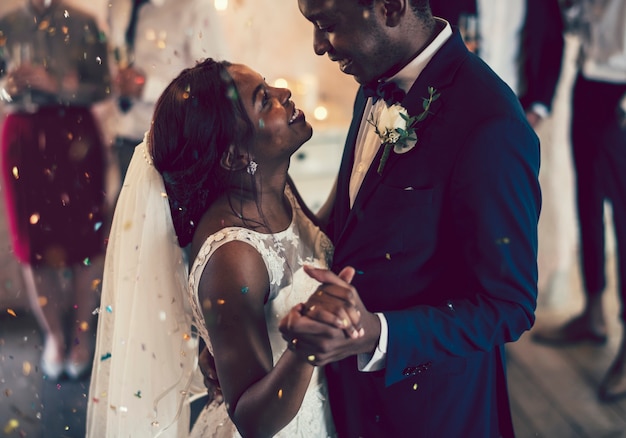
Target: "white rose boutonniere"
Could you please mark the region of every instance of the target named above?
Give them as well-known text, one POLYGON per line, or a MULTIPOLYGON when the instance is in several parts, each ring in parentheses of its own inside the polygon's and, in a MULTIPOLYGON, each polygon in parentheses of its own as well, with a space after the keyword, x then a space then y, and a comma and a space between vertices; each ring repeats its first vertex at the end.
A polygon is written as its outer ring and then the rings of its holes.
POLYGON ((403 154, 411 150, 417 144, 417 137, 415 134, 416 124, 424 120, 430 112, 430 105, 440 96, 433 87, 428 87, 429 97, 423 99, 423 112, 416 116, 410 117, 407 110, 403 106, 398 103, 384 107, 375 121, 372 117, 367 121, 373 125, 376 133, 379 137, 384 148, 383 154, 377 170, 378 174, 382 175, 383 170, 392 148, 396 154, 403 154))

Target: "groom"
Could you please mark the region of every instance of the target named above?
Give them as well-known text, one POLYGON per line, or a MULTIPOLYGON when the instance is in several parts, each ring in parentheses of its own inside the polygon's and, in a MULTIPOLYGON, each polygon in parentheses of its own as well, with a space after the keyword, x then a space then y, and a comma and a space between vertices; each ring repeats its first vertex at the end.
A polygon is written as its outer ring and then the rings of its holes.
POLYGON ((326 365, 332 409, 341 437, 431 436, 444 437, 513 437, 504 363, 504 343, 514 341, 533 325, 537 294, 537 224, 541 201, 538 181, 539 145, 516 96, 478 57, 468 52, 458 32, 431 15, 428 0, 298 0, 300 11, 314 25, 314 52, 327 56, 362 86, 358 91, 339 175, 333 208, 328 218, 328 232, 336 246, 333 271, 310 270, 310 274, 323 283, 305 305, 294 309, 280 326, 292 349, 317 365, 326 365), (404 93, 393 92, 410 117, 420 117, 404 131, 412 134, 396 143, 383 133, 380 117, 394 97, 378 97, 374 86, 380 81, 395 83, 404 93), (347 324, 344 332, 322 323, 331 316, 347 324), (380 146, 387 139, 392 147, 380 146))

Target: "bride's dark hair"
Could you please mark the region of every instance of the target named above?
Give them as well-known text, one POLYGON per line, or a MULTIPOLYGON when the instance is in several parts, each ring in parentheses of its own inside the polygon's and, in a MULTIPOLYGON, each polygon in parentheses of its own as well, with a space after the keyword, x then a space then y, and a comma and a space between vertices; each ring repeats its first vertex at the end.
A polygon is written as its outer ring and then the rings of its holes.
POLYGON ((149 137, 150 148, 155 167, 162 175, 169 202, 173 222, 180 246, 184 247, 190 243, 198 222, 211 203, 227 189, 231 173, 220 165, 221 158, 231 144, 248 145, 255 129, 240 101, 234 82, 226 70, 231 64, 226 61, 207 59, 190 68, 184 70, 169 84, 160 97, 156 105, 149 137))

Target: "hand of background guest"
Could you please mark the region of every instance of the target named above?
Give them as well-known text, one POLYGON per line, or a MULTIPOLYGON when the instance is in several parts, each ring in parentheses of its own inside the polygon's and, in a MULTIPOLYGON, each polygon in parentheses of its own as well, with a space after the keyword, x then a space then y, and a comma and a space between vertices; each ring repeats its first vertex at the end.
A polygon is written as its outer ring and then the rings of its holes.
POLYGON ((327 270, 305 267, 307 274, 322 283, 306 303, 295 306, 281 322, 279 328, 284 338, 289 344, 289 348, 315 365, 325 365, 355 354, 370 353, 376 348, 380 334, 380 323, 378 317, 365 309, 355 288, 350 284, 355 272, 351 267, 344 268, 339 275, 327 270))
POLYGON ((527 120, 533 129, 537 129, 543 118, 536 112, 532 110, 527 110, 526 112, 526 116, 527 120))
POLYGON ((56 76, 52 75, 43 65, 30 63, 25 63, 9 71, 6 82, 6 88, 8 93, 12 96, 17 96, 32 90, 37 90, 52 94, 58 94, 61 85, 56 76))
POLYGON ((120 68, 114 81, 117 92, 120 96, 134 98, 141 98, 146 79, 145 74, 139 69, 130 66, 125 68, 120 68))

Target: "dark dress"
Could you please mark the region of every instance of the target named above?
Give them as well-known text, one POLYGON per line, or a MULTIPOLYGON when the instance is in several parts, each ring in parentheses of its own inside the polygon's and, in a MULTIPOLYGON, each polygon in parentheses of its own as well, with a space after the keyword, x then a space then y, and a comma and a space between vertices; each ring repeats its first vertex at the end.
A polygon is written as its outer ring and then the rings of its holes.
POLYGON ((49 107, 40 109, 34 114, 14 113, 7 116, 2 133, 2 172, 7 211, 14 253, 20 262, 34 264, 45 264, 57 267, 71 265, 103 251, 104 212, 104 177, 105 161, 98 127, 90 111, 84 108, 49 107))
POLYGON ((105 156, 100 130, 91 110, 93 104, 107 97, 111 89, 106 43, 92 16, 58 2, 39 14, 27 5, 0 18, 0 33, 3 37, 0 55, 10 72, 19 54, 22 61, 45 66, 46 72, 60 84, 56 94, 33 88, 26 94, 15 94, 6 105, 7 113, 1 133, 1 160, 2 186, 14 254, 20 262, 36 265, 44 264, 56 267, 70 266, 103 252, 106 225, 105 198, 105 156), (66 78, 78 77, 77 86, 66 86, 66 78), (29 59, 24 60, 24 53, 29 53, 29 59))

